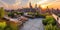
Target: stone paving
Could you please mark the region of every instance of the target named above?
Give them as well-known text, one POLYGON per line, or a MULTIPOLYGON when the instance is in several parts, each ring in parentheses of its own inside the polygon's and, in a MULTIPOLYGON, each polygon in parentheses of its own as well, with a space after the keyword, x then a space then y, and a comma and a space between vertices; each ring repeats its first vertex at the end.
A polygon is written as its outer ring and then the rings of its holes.
POLYGON ((20 29, 21 30, 44 30, 44 27, 42 23, 42 18, 39 18, 35 19, 30 19, 25 23, 24 24, 20 29))

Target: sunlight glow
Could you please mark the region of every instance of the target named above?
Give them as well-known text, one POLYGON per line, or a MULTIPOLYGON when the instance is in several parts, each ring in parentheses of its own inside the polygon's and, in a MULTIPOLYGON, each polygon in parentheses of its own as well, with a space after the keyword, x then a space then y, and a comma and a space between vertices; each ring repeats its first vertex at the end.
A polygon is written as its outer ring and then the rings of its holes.
POLYGON ((19 5, 21 3, 20 0, 16 0, 16 2, 12 5, 19 5))
POLYGON ((48 6, 43 5, 40 6, 44 9, 48 6))
POLYGON ((47 0, 42 0, 38 2, 37 3, 37 4, 41 4, 47 2, 47 0))

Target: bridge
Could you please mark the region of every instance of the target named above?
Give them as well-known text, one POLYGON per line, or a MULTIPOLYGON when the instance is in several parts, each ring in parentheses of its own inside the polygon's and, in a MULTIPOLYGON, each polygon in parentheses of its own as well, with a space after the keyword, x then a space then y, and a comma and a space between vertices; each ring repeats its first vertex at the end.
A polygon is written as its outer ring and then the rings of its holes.
POLYGON ((60 17, 59 17, 56 15, 52 13, 52 15, 56 21, 58 26, 59 28, 60 26, 60 17))

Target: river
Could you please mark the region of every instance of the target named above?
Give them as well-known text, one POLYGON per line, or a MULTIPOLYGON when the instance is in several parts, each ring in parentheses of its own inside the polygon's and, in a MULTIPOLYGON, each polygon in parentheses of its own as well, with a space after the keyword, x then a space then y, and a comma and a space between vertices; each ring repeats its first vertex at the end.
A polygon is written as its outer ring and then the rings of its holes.
POLYGON ((19 29, 22 30, 44 30, 44 27, 42 23, 43 18, 37 18, 33 19, 30 19, 23 24, 23 26, 19 29))

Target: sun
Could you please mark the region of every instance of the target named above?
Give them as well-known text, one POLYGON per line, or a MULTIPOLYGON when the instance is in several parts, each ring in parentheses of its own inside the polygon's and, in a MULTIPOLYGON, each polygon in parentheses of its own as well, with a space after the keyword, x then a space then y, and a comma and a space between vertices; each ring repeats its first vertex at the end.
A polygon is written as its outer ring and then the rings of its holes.
POLYGON ((41 1, 37 2, 37 4, 42 6, 40 7, 44 9, 45 8, 46 8, 47 5, 45 3, 48 1, 46 0, 39 0, 41 1))
POLYGON ((47 7, 45 5, 41 5, 41 8, 44 9, 47 7))

